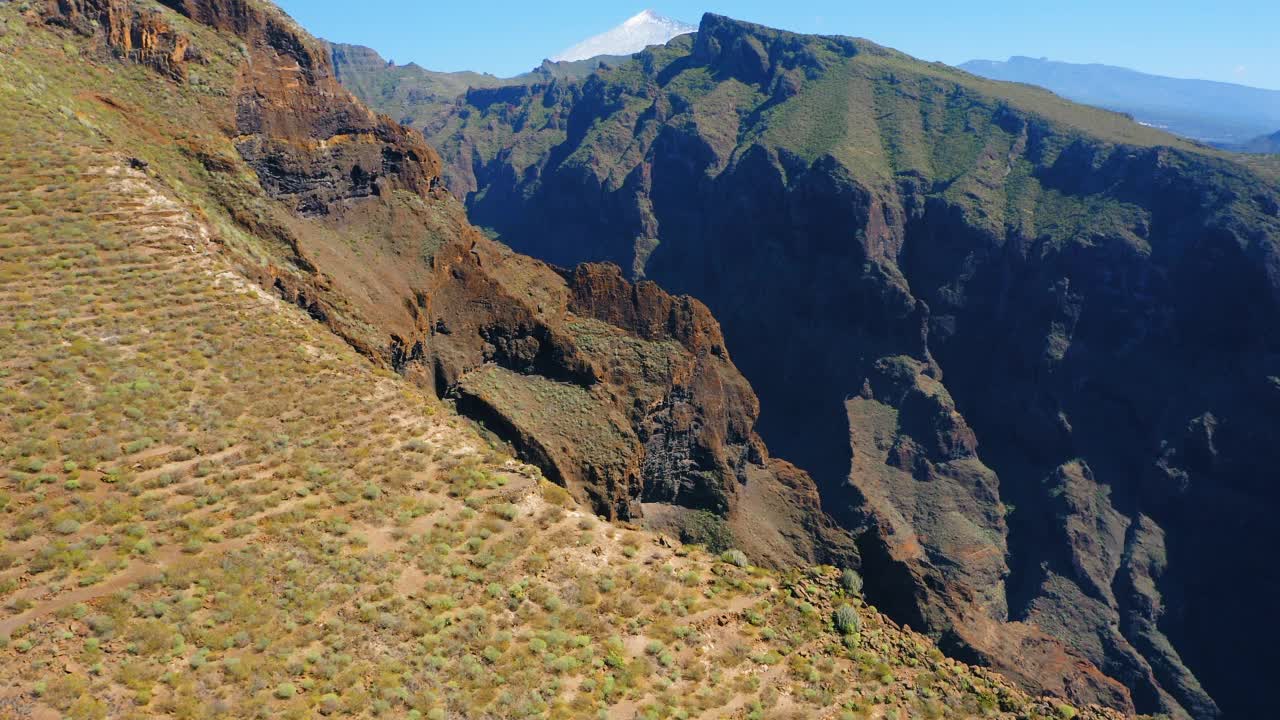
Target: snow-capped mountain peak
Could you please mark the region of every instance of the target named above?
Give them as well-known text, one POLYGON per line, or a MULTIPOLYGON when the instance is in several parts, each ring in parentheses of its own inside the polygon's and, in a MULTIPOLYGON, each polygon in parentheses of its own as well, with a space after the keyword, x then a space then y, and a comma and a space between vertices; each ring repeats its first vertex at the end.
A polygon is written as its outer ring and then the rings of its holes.
POLYGON ((626 20, 623 24, 624 27, 633 27, 656 23, 673 22, 676 24, 681 24, 675 21, 672 21, 656 13, 650 9, 646 9, 636 15, 626 20))
POLYGON ((644 10, 611 30, 592 37, 552 57, 553 61, 575 61, 603 55, 626 55, 637 52, 650 45, 663 44, 678 36, 696 31, 698 27, 659 15, 651 10, 644 10))

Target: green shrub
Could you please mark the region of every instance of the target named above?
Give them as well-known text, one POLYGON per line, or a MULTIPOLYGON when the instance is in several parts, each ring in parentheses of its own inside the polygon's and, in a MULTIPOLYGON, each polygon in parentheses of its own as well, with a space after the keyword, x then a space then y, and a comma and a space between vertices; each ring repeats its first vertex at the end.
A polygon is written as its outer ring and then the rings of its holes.
POLYGON ((841 575, 841 585, 848 594, 854 596, 861 596, 863 588, 863 579, 857 572, 851 569, 844 569, 841 575))
POLYGON ((742 551, 735 549, 731 549, 721 554, 720 558, 722 562, 736 566, 740 568, 745 568, 750 564, 748 558, 742 551))
POLYGON ((116 629, 116 623, 110 616, 99 614, 90 616, 85 621, 91 631, 101 638, 108 638, 112 636, 116 629))
POLYGON ((861 627, 860 618, 855 608, 848 604, 842 604, 833 612, 833 621, 836 628, 842 635, 848 636, 859 632, 861 627))
POLYGON ((679 529, 680 540, 684 543, 702 545, 711 553, 720 553, 732 549, 736 541, 732 531, 722 517, 707 511, 701 510, 689 514, 682 519, 679 529))
POLYGON ((64 535, 69 535, 73 534, 79 530, 81 526, 79 522, 73 519, 67 518, 56 523, 54 527, 55 532, 64 535))
POLYGON ((292 683, 286 682, 278 685, 273 694, 279 699, 289 699, 293 697, 297 694, 297 689, 292 683))

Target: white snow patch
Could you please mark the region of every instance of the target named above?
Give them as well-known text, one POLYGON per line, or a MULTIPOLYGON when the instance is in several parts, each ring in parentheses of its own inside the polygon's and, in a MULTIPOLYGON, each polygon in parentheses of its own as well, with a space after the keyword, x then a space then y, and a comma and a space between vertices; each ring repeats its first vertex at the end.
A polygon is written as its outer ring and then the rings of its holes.
POLYGON ((604 33, 591 37, 551 58, 554 62, 571 62, 604 55, 627 55, 637 52, 651 45, 665 44, 675 37, 697 31, 697 27, 659 15, 651 10, 645 10, 627 20, 622 24, 604 33))

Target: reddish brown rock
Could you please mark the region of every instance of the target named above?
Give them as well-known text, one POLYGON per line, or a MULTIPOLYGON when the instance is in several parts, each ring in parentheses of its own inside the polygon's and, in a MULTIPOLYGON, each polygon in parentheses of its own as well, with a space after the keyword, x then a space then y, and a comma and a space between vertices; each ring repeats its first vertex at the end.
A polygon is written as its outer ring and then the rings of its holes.
POLYGON ((43 12, 47 21, 69 27, 84 35, 103 32, 107 47, 130 61, 149 66, 175 79, 182 80, 187 77, 187 63, 191 58, 191 40, 173 28, 158 11, 147 9, 137 9, 130 0, 46 0, 43 12))

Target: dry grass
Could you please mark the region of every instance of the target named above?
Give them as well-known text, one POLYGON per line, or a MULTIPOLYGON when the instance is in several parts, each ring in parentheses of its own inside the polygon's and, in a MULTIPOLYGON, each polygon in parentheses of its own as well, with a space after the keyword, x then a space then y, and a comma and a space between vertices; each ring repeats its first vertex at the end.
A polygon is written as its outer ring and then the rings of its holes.
POLYGON ((203 36, 205 82, 181 93, 143 68, 98 64, 75 55, 71 39, 21 24, 10 5, 0 11, 19 30, 0 38, 1 51, 21 42, 26 63, 0 58, 0 407, 0 714, 52 713, 72 718, 365 716, 447 718, 934 717, 1055 713, 1051 705, 1030 702, 995 677, 944 659, 925 639, 894 627, 844 589, 831 568, 774 576, 732 555, 718 559, 645 533, 601 523, 531 469, 490 448, 472 428, 413 385, 374 366, 295 307, 283 304, 237 275, 226 254, 244 250, 206 208, 200 171, 157 149, 163 179, 128 168, 125 153, 142 153, 168 110, 194 134, 218 132, 189 93, 216 94, 231 74, 218 51, 235 43, 203 36), (133 99, 141 109, 129 130, 100 131, 117 116, 82 98, 90 85, 133 99))

